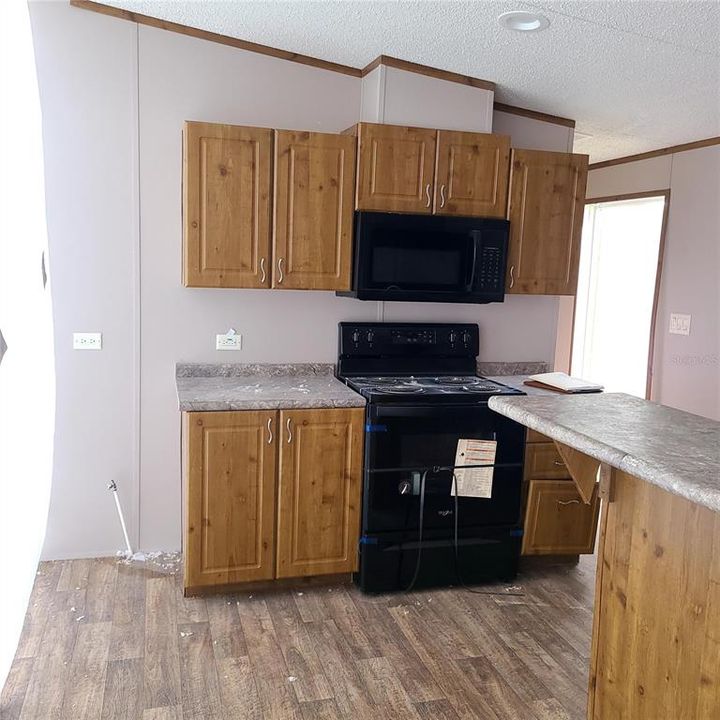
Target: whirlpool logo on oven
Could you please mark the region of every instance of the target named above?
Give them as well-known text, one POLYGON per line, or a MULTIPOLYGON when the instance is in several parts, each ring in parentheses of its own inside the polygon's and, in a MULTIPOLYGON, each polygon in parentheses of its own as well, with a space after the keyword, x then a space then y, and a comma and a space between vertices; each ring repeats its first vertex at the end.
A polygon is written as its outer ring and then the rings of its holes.
POLYGON ((453 514, 453 511, 449 509, 445 509, 447 510, 439 510, 438 513, 439 516, 444 517, 448 516, 453 514))

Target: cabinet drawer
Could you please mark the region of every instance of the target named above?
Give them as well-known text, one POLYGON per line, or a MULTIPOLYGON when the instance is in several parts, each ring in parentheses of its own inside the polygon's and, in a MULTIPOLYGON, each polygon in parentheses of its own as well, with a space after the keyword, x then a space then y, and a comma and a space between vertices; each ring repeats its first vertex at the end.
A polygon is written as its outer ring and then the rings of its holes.
POLYGON ((574 486, 566 482, 550 480, 532 480, 529 486, 522 553, 528 555, 590 554, 594 551, 599 509, 599 499, 596 492, 590 504, 583 503, 574 486))
POLYGON ((547 443, 532 443, 526 445, 525 466, 525 478, 529 480, 534 479, 551 479, 556 480, 571 479, 568 469, 553 442, 547 443))

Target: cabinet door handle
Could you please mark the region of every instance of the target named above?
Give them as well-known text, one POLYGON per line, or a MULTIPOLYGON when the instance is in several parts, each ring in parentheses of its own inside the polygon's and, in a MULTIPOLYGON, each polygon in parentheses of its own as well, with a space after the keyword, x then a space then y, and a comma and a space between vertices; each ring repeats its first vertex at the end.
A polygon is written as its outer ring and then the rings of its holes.
POLYGON ((268 444, 272 444, 273 440, 272 425, 272 418, 269 418, 267 422, 268 439, 267 442, 268 444))
POLYGON ((427 197, 426 206, 429 209, 431 205, 430 184, 429 182, 426 186, 426 199, 427 197))
POLYGON ((260 261, 261 277, 261 283, 264 283, 266 279, 265 258, 261 257, 260 261))
POLYGON ((554 465, 560 467, 565 467, 565 463, 563 461, 555 460, 553 461, 554 465))
POLYGON ((284 277, 283 268, 284 258, 279 258, 278 261, 278 269, 279 273, 278 284, 282 284, 284 277))
POLYGON ((510 272, 510 283, 509 287, 513 289, 514 283, 514 265, 511 265, 510 272))
POLYGON ((441 199, 440 206, 442 209, 445 205, 446 200, 445 199, 445 186, 443 183, 440 188, 440 195, 441 199))
POLYGON ((292 442, 292 440, 291 419, 287 418, 286 424, 287 434, 287 440, 288 444, 292 442))
POLYGON ((580 504, 580 502, 577 498, 572 500, 564 501, 558 500, 557 503, 558 505, 562 505, 564 506, 574 504, 580 504))

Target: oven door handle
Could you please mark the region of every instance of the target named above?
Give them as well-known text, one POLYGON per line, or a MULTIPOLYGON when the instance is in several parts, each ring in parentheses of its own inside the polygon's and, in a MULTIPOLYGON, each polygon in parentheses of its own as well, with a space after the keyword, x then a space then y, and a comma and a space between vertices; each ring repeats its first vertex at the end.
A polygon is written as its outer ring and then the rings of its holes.
POLYGON ((486 416, 488 411, 487 399, 474 405, 433 405, 429 406, 407 405, 378 405, 373 408, 373 416, 377 418, 438 418, 449 416, 456 418, 461 414, 470 416, 480 414, 486 416))

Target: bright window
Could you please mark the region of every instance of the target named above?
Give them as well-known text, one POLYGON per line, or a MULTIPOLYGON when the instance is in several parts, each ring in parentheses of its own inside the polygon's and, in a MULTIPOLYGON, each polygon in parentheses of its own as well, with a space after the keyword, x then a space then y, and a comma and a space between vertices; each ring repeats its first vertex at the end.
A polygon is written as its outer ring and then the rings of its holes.
POLYGON ((648 386, 648 365, 665 202, 665 195, 586 204, 573 337, 572 375, 604 384, 607 391, 628 393, 640 397, 646 397, 648 386))

